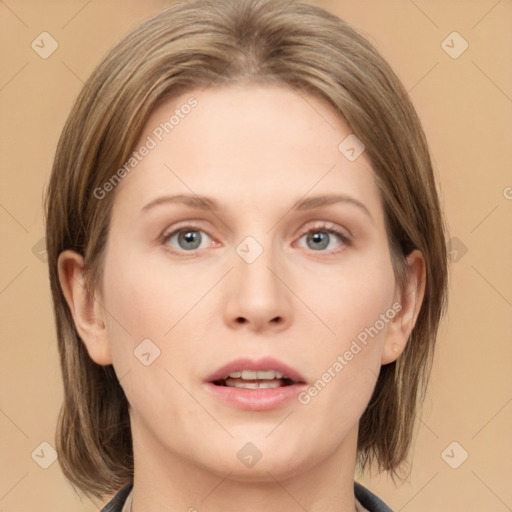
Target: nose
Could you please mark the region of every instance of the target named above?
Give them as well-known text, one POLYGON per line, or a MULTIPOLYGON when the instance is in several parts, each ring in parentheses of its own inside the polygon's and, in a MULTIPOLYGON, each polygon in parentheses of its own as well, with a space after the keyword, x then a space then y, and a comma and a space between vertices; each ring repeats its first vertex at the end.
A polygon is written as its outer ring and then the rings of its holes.
POLYGON ((275 258, 271 258, 270 251, 266 251, 254 262, 248 263, 235 254, 235 264, 233 270, 229 273, 226 294, 225 307, 224 311, 226 324, 232 329, 241 330, 248 330, 252 332, 280 332, 287 329, 292 323, 292 314, 291 293, 285 284, 286 280, 282 270, 283 265, 279 265, 275 258))

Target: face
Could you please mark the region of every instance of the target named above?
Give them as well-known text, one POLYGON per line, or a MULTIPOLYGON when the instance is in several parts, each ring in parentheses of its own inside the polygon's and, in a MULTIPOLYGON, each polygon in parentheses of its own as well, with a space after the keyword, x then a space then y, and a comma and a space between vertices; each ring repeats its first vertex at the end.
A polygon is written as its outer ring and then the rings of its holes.
POLYGON ((104 307, 105 343, 129 402, 135 449, 165 461, 180 459, 222 475, 231 470, 233 479, 264 478, 267 472, 284 477, 311 468, 324 460, 354 451, 358 421, 370 399, 400 305, 386 235, 383 208, 369 161, 364 152, 352 162, 337 147, 351 132, 341 118, 322 101, 279 86, 244 85, 202 91, 194 90, 159 107, 151 116, 137 146, 152 146, 117 186, 105 258, 100 300, 104 307), (197 102, 190 108, 182 108, 192 96, 197 102), (172 129, 165 123, 176 113, 172 129), (261 454, 261 460, 251 468, 252 461, 261 454))

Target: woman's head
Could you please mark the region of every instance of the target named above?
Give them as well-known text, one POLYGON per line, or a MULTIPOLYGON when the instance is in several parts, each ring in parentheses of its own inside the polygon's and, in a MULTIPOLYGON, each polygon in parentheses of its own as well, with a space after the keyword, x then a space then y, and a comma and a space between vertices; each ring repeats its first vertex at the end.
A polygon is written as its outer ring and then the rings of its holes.
POLYGON ((256 1, 184 2, 151 19, 121 42, 98 67, 78 98, 59 142, 47 198, 47 246, 65 390, 57 437, 61 465, 67 477, 84 491, 100 496, 125 484, 133 473, 132 432, 136 450, 170 452, 184 461, 239 478, 263 478, 254 466, 249 473, 235 456, 249 441, 263 454, 261 467, 287 476, 321 462, 358 434, 358 455, 362 466, 375 460, 382 469, 394 471, 405 458, 410 442, 417 397, 426 382, 446 288, 444 232, 427 145, 417 116, 397 78, 371 45, 342 21, 320 9, 299 3, 256 1), (277 408, 256 412, 235 408, 218 399, 206 382, 211 373, 239 356, 259 359, 267 355, 297 369, 305 383, 298 398, 277 408), (293 413, 269 436, 274 427, 293 409, 293 413))

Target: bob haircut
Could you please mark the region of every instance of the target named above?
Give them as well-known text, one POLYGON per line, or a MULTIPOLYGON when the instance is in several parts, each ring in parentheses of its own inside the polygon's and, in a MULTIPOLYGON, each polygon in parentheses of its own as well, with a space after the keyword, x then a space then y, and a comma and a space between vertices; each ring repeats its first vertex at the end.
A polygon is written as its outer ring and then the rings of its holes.
POLYGON ((360 420, 357 463, 361 471, 375 464, 379 471, 389 471, 394 478, 407 458, 412 439, 416 412, 424 397, 439 323, 446 307, 447 261, 444 220, 440 207, 428 146, 418 117, 399 79, 375 48, 345 22, 320 7, 278 0, 192 0, 173 5, 129 34, 100 63, 79 94, 60 137, 45 201, 48 262, 65 396, 58 420, 56 439, 59 462, 66 478, 86 495, 100 498, 117 490, 134 479, 133 455, 128 402, 111 365, 101 366, 91 360, 77 332, 59 283, 57 262, 60 252, 70 248, 85 257, 85 286, 91 298, 102 280, 102 263, 115 191, 102 197, 94 193, 120 169, 132 153, 149 115, 163 102, 198 87, 222 87, 234 84, 274 84, 286 86, 300 94, 313 95, 329 104, 364 144, 382 197, 393 270, 400 287, 404 285, 407 270, 405 257, 414 249, 422 251, 426 266, 426 287, 422 307, 404 352, 395 362, 382 366, 371 400, 360 420))

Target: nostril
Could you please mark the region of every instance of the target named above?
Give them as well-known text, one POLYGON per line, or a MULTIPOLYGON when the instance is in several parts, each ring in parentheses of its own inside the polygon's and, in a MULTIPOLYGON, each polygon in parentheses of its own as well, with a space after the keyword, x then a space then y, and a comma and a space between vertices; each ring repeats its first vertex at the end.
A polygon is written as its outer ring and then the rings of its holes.
MULTIPOLYGON (((283 318, 279 316, 278 317, 274 317, 271 321, 273 323, 279 324, 283 322, 283 318)), ((242 317, 237 317, 235 321, 240 324, 243 324, 247 322, 248 321, 246 318, 242 317)))

